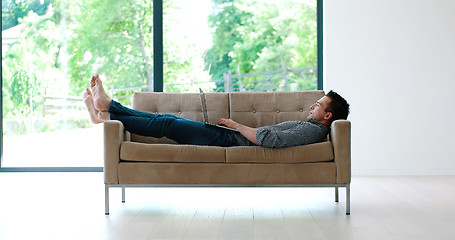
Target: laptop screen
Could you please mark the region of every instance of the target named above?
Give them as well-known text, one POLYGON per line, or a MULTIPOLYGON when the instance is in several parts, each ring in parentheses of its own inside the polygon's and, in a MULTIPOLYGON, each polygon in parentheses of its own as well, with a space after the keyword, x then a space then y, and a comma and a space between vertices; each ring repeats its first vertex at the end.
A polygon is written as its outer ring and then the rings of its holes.
POLYGON ((208 122, 208 117, 206 105, 205 93, 203 92, 201 88, 199 88, 200 94, 201 107, 202 111, 203 122, 206 123, 208 122))

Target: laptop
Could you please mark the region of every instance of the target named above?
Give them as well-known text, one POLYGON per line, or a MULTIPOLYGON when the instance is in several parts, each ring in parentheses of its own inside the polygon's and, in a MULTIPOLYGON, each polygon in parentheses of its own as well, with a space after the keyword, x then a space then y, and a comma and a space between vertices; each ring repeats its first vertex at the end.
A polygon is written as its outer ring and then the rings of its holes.
POLYGON ((203 123, 207 125, 215 127, 222 128, 238 132, 238 130, 221 125, 214 124, 209 122, 208 119, 208 115, 207 111, 205 93, 201 90, 203 89, 199 88, 200 94, 199 93, 201 103, 202 115, 203 119, 203 123))

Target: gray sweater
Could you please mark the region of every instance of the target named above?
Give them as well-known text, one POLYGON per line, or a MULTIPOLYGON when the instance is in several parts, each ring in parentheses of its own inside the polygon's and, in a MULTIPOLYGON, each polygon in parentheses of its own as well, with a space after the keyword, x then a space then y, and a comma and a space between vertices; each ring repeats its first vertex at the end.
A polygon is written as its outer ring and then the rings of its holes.
MULTIPOLYGON (((310 144, 324 141, 329 133, 329 129, 326 126, 313 119, 306 121, 287 121, 274 125, 259 127, 256 134, 259 146, 271 148, 279 148, 310 144)), ((251 145, 247 139, 240 134, 236 137, 240 145, 251 145)))

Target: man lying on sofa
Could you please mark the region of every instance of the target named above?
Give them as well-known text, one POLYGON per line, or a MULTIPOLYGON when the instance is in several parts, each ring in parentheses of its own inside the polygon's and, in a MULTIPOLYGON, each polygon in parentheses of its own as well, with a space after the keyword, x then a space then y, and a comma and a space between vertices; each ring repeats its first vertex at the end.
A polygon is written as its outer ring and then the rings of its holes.
POLYGON ((221 118, 217 124, 238 130, 238 132, 226 129, 209 126, 201 122, 190 120, 169 114, 152 114, 125 107, 108 97, 104 89, 99 75, 95 74, 90 81, 90 87, 85 90, 83 94, 84 102, 88 110, 92 123, 96 124, 109 120, 117 120, 123 123, 126 130, 135 134, 157 138, 166 137, 182 144, 217 146, 225 147, 234 146, 253 146, 257 145, 270 148, 278 148, 310 144, 323 141, 327 137, 331 123, 338 119, 347 119, 349 112, 349 105, 345 99, 335 92, 331 91, 311 106, 307 121, 288 121, 273 125, 256 128, 252 128, 238 123, 230 119, 221 118))

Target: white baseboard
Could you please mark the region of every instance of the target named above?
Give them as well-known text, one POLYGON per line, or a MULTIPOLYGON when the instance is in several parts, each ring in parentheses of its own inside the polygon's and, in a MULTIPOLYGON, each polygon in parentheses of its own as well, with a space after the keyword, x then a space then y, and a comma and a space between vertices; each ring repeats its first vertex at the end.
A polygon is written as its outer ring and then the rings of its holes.
POLYGON ((447 169, 352 169, 352 176, 440 176, 455 175, 455 168, 451 168, 447 169))

